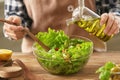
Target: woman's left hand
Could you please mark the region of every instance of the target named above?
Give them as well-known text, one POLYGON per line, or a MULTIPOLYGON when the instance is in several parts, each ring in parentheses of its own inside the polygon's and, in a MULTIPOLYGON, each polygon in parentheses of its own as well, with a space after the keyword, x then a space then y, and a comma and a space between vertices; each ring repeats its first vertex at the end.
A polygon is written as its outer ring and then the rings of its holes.
POLYGON ((100 25, 102 25, 106 23, 106 29, 105 27, 104 33, 110 36, 110 35, 119 33, 120 27, 120 17, 118 16, 113 15, 115 14, 109 13, 105 13, 101 15, 100 25))

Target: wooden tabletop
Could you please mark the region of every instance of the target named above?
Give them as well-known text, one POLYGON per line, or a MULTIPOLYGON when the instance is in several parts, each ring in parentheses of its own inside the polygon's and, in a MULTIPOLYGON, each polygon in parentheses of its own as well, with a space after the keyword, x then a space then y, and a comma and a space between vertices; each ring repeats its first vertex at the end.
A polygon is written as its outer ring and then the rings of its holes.
MULTIPOLYGON (((97 53, 93 53, 90 58, 88 62, 82 71, 80 71, 77 73, 72 75, 66 76, 54 75, 49 73, 42 68, 35 58, 33 54, 27 54, 19 53, 15 52, 12 57, 14 59, 19 59, 29 68, 27 69, 31 69, 29 70, 36 75, 41 77, 41 76, 46 80, 98 80, 98 74, 95 73, 95 72, 98 68, 106 63, 106 62, 111 61, 117 63, 117 64, 120 63, 120 53, 119 51, 117 52, 113 52, 97 53)), ((12 80, 24 80, 23 76, 20 76, 20 77, 9 79, 12 80)))

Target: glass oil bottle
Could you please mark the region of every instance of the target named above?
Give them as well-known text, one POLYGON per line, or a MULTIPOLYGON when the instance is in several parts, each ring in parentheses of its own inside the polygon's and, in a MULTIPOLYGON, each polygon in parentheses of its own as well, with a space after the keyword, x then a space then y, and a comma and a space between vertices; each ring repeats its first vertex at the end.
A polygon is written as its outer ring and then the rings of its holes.
POLYGON ((106 24, 102 24, 104 25, 100 26, 100 16, 88 8, 84 6, 84 0, 78 0, 79 6, 79 7, 74 10, 72 16, 72 18, 67 20, 67 25, 69 26, 71 24, 75 24, 81 28, 82 28, 93 35, 97 37, 105 42, 112 38, 113 36, 114 35, 108 36, 108 35, 104 33, 104 30, 106 26, 106 24))

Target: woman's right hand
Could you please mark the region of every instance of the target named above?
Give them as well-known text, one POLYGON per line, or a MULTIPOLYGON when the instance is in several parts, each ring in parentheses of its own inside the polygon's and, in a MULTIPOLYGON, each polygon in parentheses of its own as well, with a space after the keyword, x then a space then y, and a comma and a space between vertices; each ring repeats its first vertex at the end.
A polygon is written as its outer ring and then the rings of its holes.
POLYGON ((11 16, 6 19, 18 25, 20 25, 20 26, 13 25, 5 23, 4 24, 3 29, 5 37, 8 37, 9 39, 18 40, 23 38, 26 34, 24 31, 24 27, 22 25, 21 27, 21 21, 20 17, 16 16, 11 16))

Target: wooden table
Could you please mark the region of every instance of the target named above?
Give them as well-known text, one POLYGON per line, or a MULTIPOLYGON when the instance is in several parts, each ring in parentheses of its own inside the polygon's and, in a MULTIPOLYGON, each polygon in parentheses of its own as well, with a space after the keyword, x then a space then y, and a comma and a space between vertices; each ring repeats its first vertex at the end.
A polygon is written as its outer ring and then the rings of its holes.
MULTIPOLYGON (((120 63, 120 52, 118 51, 119 52, 114 52, 98 53, 93 53, 90 58, 90 59, 87 64, 82 71, 80 71, 77 73, 72 75, 66 76, 54 75, 47 72, 41 67, 35 58, 33 54, 28 54, 18 53, 14 53, 12 57, 14 59, 19 59, 29 68, 31 72, 38 76, 40 76, 44 77, 45 80, 98 80, 98 74, 95 73, 95 72, 98 68, 106 63, 106 62, 111 61, 117 63, 117 64, 120 63)), ((24 80, 22 76, 21 76, 17 78, 13 78, 9 80, 24 80)))

